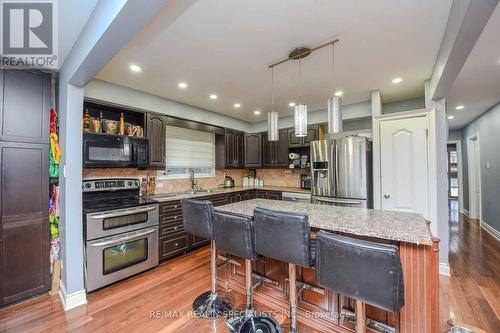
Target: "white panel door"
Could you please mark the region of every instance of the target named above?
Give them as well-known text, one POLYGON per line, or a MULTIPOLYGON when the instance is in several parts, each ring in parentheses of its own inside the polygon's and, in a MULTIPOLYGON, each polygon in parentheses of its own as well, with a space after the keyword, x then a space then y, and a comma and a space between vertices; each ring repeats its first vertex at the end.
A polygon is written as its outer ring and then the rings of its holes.
POLYGON ((427 120, 424 116, 415 118, 401 119, 382 121, 380 125, 381 173, 381 209, 386 210, 391 210, 422 213, 425 217, 429 217, 428 186, 428 159, 427 120))

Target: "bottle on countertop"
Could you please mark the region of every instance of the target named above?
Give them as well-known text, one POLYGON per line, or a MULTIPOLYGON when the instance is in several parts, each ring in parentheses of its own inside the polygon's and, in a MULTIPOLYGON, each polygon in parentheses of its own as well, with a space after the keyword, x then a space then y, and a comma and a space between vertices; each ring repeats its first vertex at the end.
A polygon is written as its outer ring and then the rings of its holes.
POLYGON ((142 196, 146 196, 148 191, 148 183, 146 178, 142 178, 140 186, 140 190, 139 195, 142 196))
POLYGON ((99 118, 100 122, 100 131, 101 133, 105 133, 105 126, 104 122, 103 113, 101 110, 100 112, 99 118))
POLYGON ((120 116, 119 125, 119 135, 125 135, 125 127, 124 116, 123 111, 120 116))

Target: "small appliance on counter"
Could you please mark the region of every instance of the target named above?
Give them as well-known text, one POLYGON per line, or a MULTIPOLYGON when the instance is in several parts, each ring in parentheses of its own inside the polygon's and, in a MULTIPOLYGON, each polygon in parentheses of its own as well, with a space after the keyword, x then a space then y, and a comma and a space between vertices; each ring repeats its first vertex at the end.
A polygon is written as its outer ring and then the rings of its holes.
POLYGON ((234 181, 234 179, 228 175, 225 175, 224 184, 224 188, 233 188, 235 186, 234 181))
POLYGON ((311 175, 307 174, 302 174, 300 177, 300 185, 301 189, 311 189, 311 175))

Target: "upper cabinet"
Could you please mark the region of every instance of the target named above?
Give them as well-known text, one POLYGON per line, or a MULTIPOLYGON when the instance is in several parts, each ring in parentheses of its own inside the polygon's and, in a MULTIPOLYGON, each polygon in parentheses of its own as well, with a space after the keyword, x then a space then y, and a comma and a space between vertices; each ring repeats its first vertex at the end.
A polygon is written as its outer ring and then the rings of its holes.
POLYGON ((165 168, 165 136, 166 118, 160 115, 148 113, 146 116, 146 133, 149 140, 149 166, 152 167, 165 168))
POLYGON ((307 131, 307 135, 303 137, 296 137, 295 134, 295 129, 293 128, 288 129, 288 134, 289 146, 292 147, 300 147, 309 146, 310 142, 314 141, 319 139, 319 126, 317 125, 309 125, 307 131))
POLYGON ((50 104, 51 82, 50 75, 41 73, 30 72, 19 70, 0 70, 0 140, 31 143, 49 143, 50 104))
POLYGON ((288 167, 288 148, 289 144, 288 137, 288 129, 283 129, 279 131, 279 141, 268 141, 268 133, 266 132, 262 133, 262 165, 265 167, 288 167))
POLYGON ((244 168, 244 133, 242 132, 230 129, 225 129, 225 135, 216 135, 216 168, 220 169, 227 168, 244 168))
POLYGON ((244 153, 245 157, 244 162, 245 167, 249 168, 260 167, 262 166, 262 137, 261 133, 244 133, 244 153))

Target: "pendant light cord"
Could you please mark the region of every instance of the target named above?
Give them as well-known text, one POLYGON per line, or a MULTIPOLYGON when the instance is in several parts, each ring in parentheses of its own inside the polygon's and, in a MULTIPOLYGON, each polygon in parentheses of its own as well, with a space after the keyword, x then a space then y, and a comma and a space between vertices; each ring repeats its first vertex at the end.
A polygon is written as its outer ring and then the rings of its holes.
POLYGON ((302 104, 302 98, 301 81, 301 59, 299 59, 299 104, 302 104))
POLYGON ((333 95, 335 96, 336 89, 335 86, 335 57, 334 53, 335 43, 332 43, 332 83, 333 95))
POLYGON ((274 112, 274 67, 272 67, 271 70, 272 87, 272 94, 271 98, 272 106, 272 110, 270 111, 274 112))

